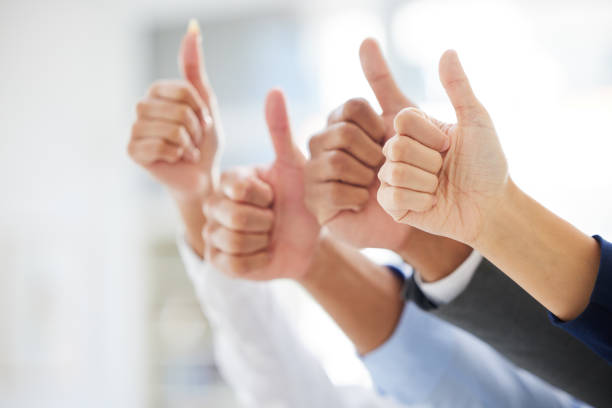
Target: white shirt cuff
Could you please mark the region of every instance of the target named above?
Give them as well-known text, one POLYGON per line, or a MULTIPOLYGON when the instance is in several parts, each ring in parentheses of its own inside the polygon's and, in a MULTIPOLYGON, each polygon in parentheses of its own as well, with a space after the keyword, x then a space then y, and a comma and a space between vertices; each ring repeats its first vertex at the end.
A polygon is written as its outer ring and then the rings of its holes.
POLYGON ((431 301, 437 305, 445 305, 452 301, 463 292, 470 282, 483 257, 474 249, 472 252, 457 269, 445 277, 437 281, 428 283, 423 281, 418 271, 414 271, 414 278, 417 285, 426 297, 431 301))

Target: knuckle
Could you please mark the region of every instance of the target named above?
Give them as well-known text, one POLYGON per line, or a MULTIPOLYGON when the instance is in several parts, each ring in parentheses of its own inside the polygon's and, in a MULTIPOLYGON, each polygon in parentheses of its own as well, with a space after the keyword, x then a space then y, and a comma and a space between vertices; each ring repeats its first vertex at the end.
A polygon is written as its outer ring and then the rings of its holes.
POLYGON ((140 125, 138 121, 137 121, 132 124, 130 133, 131 133, 132 138, 133 138, 139 134, 140 129, 140 125))
POLYGON ((312 156, 313 153, 317 148, 320 143, 320 140, 322 136, 322 133, 319 133, 312 135, 309 140, 308 143, 309 150, 312 156))
POLYGON ((174 126, 172 131, 175 141, 179 143, 182 143, 186 141, 185 137, 186 135, 186 130, 184 126, 180 125, 176 126, 174 126))
POLYGON ((391 200, 395 205, 402 204, 404 198, 401 190, 397 188, 390 188, 390 192, 389 190, 391 200))
POLYGON ((180 83, 179 86, 178 90, 178 94, 179 98, 184 100, 189 98, 190 94, 188 86, 184 83, 180 83))
POLYGON ((248 216, 244 213, 241 211, 234 211, 230 214, 229 218, 230 224, 235 228, 241 228, 245 227, 248 221, 248 216))
POLYGON ((331 170, 335 173, 344 173, 347 169, 347 161, 345 156, 343 152, 337 150, 330 152, 329 159, 329 163, 331 170))
POLYGON ((150 85, 148 91, 146 92, 150 95, 157 95, 161 86, 161 84, 158 80, 150 85))
POLYGON ((344 194, 343 193, 342 187, 340 183, 336 182, 333 182, 329 184, 329 193, 328 193, 330 198, 333 203, 339 203, 342 199, 344 194))
POLYGON ((234 183, 232 187, 232 193, 234 197, 233 198, 239 201, 245 201, 251 196, 253 188, 253 183, 249 180, 241 180, 234 183))
POLYGON ((356 133, 357 128, 354 124, 347 122, 343 122, 339 127, 338 137, 342 146, 352 144, 357 141, 357 131, 356 133))
POLYGON ((404 141, 398 137, 397 139, 393 141, 389 149, 389 156, 391 160, 396 161, 400 161, 404 158, 405 159, 409 156, 410 152, 410 147, 408 143, 402 143, 406 141, 404 141))
POLYGON ((191 117, 190 112, 191 114, 191 108, 187 106, 183 105, 179 107, 179 114, 180 120, 184 121, 182 122, 187 122, 189 121, 191 117))
MULTIPOLYGON (((166 151, 165 145, 161 143, 159 143, 155 145, 155 152, 159 155, 164 154, 166 151)), ((173 152, 168 152, 169 155, 172 155, 173 152)), ((178 149, 174 149, 175 151, 178 149)))
POLYGON ((149 103, 143 100, 144 101, 139 101, 136 106, 136 109, 137 115, 142 116, 146 114, 148 112, 149 108, 149 103))
POLYGON ((397 185, 401 183, 404 178, 406 172, 402 168, 401 166, 394 164, 389 164, 389 184, 397 185))
POLYGON ((377 200, 380 205, 385 209, 387 209, 389 205, 387 194, 387 192, 388 188, 386 186, 382 186, 378 189, 377 194, 377 200))
POLYGON ((406 108, 399 113, 396 118, 396 128, 398 132, 402 133, 409 129, 413 125, 416 118, 416 114, 409 108, 406 108))
POLYGON ((437 176, 433 175, 428 175, 429 179, 428 181, 429 187, 428 192, 432 193, 436 191, 439 184, 439 179, 437 176))
POLYGON ((443 159, 441 154, 437 152, 436 152, 433 159, 433 163, 434 171, 437 173, 442 167, 443 163, 443 159))
POLYGON ((238 252, 245 248, 246 241, 245 237, 243 234, 235 233, 230 233, 229 237, 228 238, 228 245, 230 250, 234 252, 238 252))
POLYGON ((354 98, 349 100, 344 104, 343 111, 344 117, 351 118, 363 114, 369 107, 369 103, 363 98, 354 98))

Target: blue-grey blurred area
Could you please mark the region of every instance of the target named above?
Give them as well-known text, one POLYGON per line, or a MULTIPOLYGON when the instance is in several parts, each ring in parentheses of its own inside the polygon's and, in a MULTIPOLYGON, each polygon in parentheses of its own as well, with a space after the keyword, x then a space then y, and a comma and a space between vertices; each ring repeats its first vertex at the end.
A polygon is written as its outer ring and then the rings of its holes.
MULTIPOLYGON (((612 114, 612 5, 609 0, 506 0, 493 2, 485 0, 171 0, 0 0, 0 407, 22 408, 57 407, 236 407, 238 401, 215 365, 213 334, 184 270, 175 245, 183 231, 173 203, 164 190, 126 156, 126 149, 136 105, 154 79, 180 77, 177 58, 181 37, 191 17, 200 21, 207 71, 218 98, 226 139, 222 167, 268 163, 274 158, 262 113, 266 90, 280 86, 287 95, 294 136, 303 149, 309 136, 324 127, 330 111, 351 97, 364 97, 379 108, 361 72, 357 50, 362 39, 371 35, 380 41, 400 88, 426 111, 447 121, 455 118, 437 77, 438 58, 446 48, 457 48, 476 93, 492 115, 510 165, 513 179, 539 201, 589 234, 612 235, 612 179, 608 176, 612 143, 608 121, 612 114)), ((333 325, 323 325, 307 298, 295 297, 284 305, 300 324, 302 340, 323 364, 334 383, 368 386, 368 379, 350 345, 333 325)))

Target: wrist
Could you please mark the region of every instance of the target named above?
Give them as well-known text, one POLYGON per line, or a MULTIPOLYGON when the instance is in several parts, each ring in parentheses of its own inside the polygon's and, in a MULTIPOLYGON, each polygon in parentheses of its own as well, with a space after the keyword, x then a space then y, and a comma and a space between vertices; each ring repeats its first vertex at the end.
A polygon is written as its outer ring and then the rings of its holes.
POLYGON ((449 275, 459 267, 471 253, 473 249, 467 245, 449 238, 433 235, 417 229, 414 229, 407 240, 396 251, 402 258, 407 263, 417 271, 424 282, 435 282, 449 275))
POLYGON ((325 279, 325 275, 328 271, 330 267, 329 263, 333 260, 332 254, 334 250, 333 242, 328 235, 322 232, 317 239, 310 262, 304 273, 294 279, 299 284, 304 287, 309 287, 316 286, 325 279))
POLYGON ((487 253, 487 248, 500 243, 508 237, 509 231, 513 231, 516 222, 515 218, 519 216, 524 211, 522 203, 524 200, 525 195, 510 177, 508 179, 498 197, 488 208, 485 212, 481 224, 480 231, 474 238, 470 245, 484 254, 487 253))
POLYGON ((180 205, 192 205, 199 202, 201 204, 214 191, 216 184, 213 177, 208 172, 207 175, 201 177, 198 183, 198 187, 190 190, 173 189, 169 187, 169 191, 174 200, 180 205))
POLYGON ((204 254, 204 247, 205 243, 202 234, 206 222, 206 218, 203 211, 203 204, 211 192, 201 192, 190 194, 184 194, 172 192, 172 195, 178 207, 185 229, 185 238, 190 247, 202 258, 204 254))

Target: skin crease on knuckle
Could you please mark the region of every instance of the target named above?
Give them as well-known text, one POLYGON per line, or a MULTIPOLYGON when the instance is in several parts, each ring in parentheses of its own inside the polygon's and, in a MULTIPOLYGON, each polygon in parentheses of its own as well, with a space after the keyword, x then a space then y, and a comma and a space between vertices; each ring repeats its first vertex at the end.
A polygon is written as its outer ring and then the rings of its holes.
POLYGON ((339 143, 338 142, 339 147, 347 148, 352 145, 358 142, 358 137, 359 128, 355 125, 351 123, 347 122, 343 122, 338 129, 337 135, 339 143))
POLYGON ((232 199, 239 201, 247 201, 251 195, 252 189, 253 189, 253 185, 252 181, 248 179, 244 179, 236 182, 232 185, 231 190, 233 195, 232 199))
POLYGON ((330 170, 330 173, 339 175, 343 174, 348 170, 347 159, 346 155, 343 151, 335 150, 329 154, 329 158, 328 162, 330 170))
POLYGON ((229 215, 229 222, 232 228, 239 230, 247 229, 249 222, 249 218, 250 218, 248 214, 244 212, 239 210, 234 210, 229 215))
POLYGON ((331 153, 328 162, 327 160, 328 170, 326 173, 326 178, 333 180, 341 180, 345 182, 349 182, 364 186, 369 186, 376 176, 374 170, 365 166, 352 156, 344 151, 336 150, 331 153))
POLYGON ((144 101, 146 100, 142 100, 138 102, 136 106, 136 112, 138 117, 142 117, 145 116, 148 109, 148 102, 144 101))
POLYGON ((420 120, 418 114, 411 110, 405 109, 397 115, 395 122, 396 130, 401 134, 409 134, 410 130, 414 125, 416 120, 420 120))
POLYGON ((247 242, 247 238, 245 234, 231 231, 226 231, 226 246, 228 250, 235 254, 244 253, 246 248, 247 242))
POLYGON ((355 98, 347 101, 344 105, 343 112, 343 116, 348 119, 351 118, 355 118, 363 115, 368 108, 369 104, 365 99, 361 98, 355 98))

